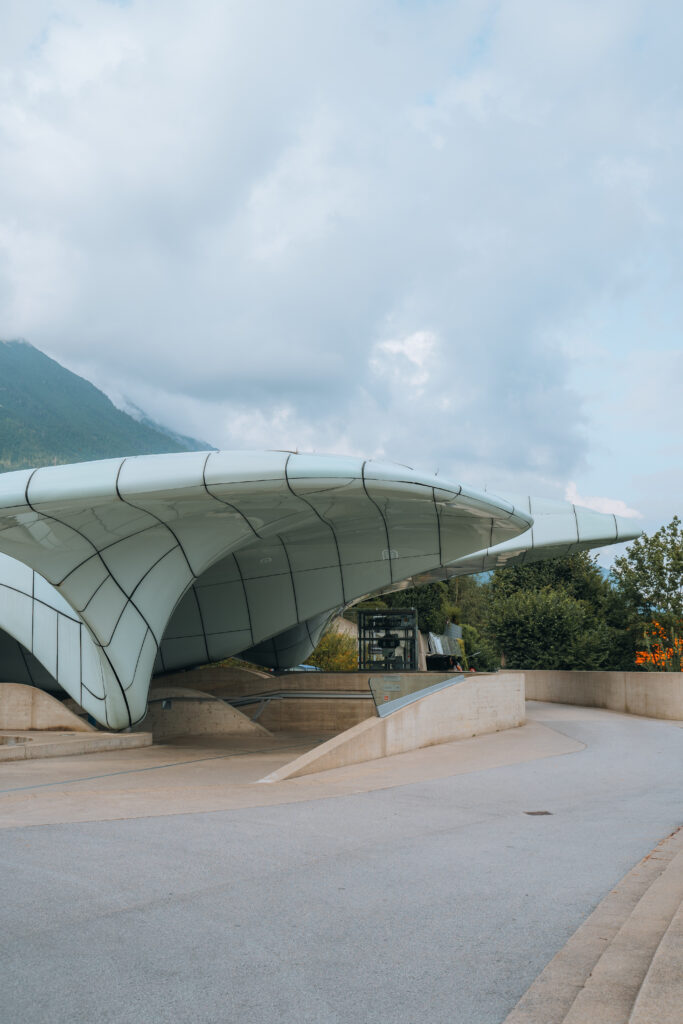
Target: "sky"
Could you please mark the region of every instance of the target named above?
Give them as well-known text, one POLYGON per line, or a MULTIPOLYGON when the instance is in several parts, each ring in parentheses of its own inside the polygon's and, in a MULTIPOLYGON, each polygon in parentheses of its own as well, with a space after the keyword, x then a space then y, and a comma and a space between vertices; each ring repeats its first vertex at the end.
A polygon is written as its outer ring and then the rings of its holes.
POLYGON ((0 9, 0 338, 24 338, 107 392, 120 406, 132 402, 160 422, 223 448, 273 448, 361 455, 403 463, 457 482, 506 494, 534 493, 626 515, 650 533, 683 509, 683 435, 680 410, 683 373, 683 61, 683 7, 674 0, 515 0, 132 0, 5 0, 0 9))

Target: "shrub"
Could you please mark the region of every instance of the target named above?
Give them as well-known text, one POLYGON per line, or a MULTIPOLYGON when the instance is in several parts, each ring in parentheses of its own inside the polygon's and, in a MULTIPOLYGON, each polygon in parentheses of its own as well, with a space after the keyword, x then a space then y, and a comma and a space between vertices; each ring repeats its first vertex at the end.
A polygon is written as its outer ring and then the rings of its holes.
POLYGON ((307 663, 315 666, 326 672, 343 672, 358 671, 358 648, 357 641, 350 635, 332 629, 324 634, 311 656, 307 659, 307 663))

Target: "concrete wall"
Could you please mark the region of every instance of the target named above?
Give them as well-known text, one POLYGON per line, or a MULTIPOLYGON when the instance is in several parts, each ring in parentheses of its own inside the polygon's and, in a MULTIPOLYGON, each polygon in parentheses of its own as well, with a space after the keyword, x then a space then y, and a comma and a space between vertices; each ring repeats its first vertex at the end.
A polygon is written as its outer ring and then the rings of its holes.
MULTIPOLYGON (((213 666, 212 667, 154 677, 152 683, 153 687, 168 686, 177 686, 193 688, 223 696, 244 696, 256 693, 285 690, 294 691, 299 690, 327 692, 331 691, 356 692, 365 694, 369 692, 368 680, 371 674, 367 672, 326 673, 322 672, 290 672, 279 675, 237 668, 213 666)), ((392 677, 397 676, 407 680, 419 680, 425 687, 452 677, 453 672, 417 672, 413 673, 391 673, 392 677)), ((382 678, 382 673, 375 673, 378 679, 382 678)))
MULTIPOLYGON (((312 697, 274 699, 268 702, 258 717, 258 721, 271 731, 287 731, 340 733, 366 720, 378 717, 368 684, 369 672, 350 673, 291 673, 271 678, 272 687, 288 693, 301 691, 326 693, 326 697, 319 699, 312 697), (347 695, 334 698, 332 694, 341 692, 347 695)), ((427 687, 451 678, 453 673, 393 673, 389 678, 399 680, 400 691, 391 694, 391 698, 415 691, 416 687, 427 687)), ((251 717, 257 713, 256 705, 243 709, 251 717)), ((382 674, 376 673, 376 681, 381 688, 382 674)))
POLYGON ((683 720, 683 672, 644 672, 548 671, 536 670, 524 672, 527 699, 602 708, 648 717, 671 720, 683 720))
POLYGON ((377 718, 368 719, 303 755, 260 781, 273 782, 392 755, 423 747, 515 727, 524 724, 524 679, 522 673, 502 672, 497 674, 473 676, 428 696, 421 698, 383 719, 377 718))
MULTIPOLYGON (((305 672, 277 675, 238 668, 216 666, 157 677, 153 680, 154 688, 178 686, 192 690, 197 689, 229 700, 246 696, 304 692, 326 694, 320 700, 310 696, 280 698, 275 696, 261 708, 258 704, 246 705, 241 709, 250 720, 258 715, 257 722, 270 731, 337 734, 367 719, 376 717, 375 705, 371 698, 367 672, 329 673, 305 672)), ((391 677, 406 681, 405 692, 413 690, 416 685, 429 686, 451 677, 453 673, 393 673, 391 677)), ((140 727, 153 729, 148 716, 140 727)), ((377 673, 377 680, 382 680, 382 674, 377 673)))
POLYGON ((375 704, 369 696, 354 698, 299 698, 271 699, 259 714, 259 705, 244 706, 245 713, 251 717, 258 714, 257 721, 270 731, 300 732, 305 733, 336 733, 346 730, 367 719, 376 717, 375 704))
POLYGON ((96 731, 86 721, 69 710, 56 698, 35 687, 24 684, 6 682, 0 684, 0 730, 59 730, 75 732, 92 732, 96 731))
POLYGON ((238 697, 284 690, 328 691, 361 692, 365 694, 369 692, 367 672, 331 673, 303 672, 278 675, 239 668, 214 666, 155 677, 152 682, 153 687, 168 686, 181 686, 218 694, 224 697, 238 697))

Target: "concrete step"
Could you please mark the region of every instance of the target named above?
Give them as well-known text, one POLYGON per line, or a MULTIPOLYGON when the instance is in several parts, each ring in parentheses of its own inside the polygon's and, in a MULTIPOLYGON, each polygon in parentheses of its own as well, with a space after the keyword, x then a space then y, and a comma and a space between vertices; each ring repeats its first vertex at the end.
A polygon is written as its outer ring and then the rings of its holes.
MULTIPOLYGON (((591 986, 592 1005, 584 993, 596 970, 600 978, 603 969, 610 967, 607 960, 601 971, 598 966, 639 906, 644 897, 683 853, 683 829, 679 829, 664 840, 625 876, 603 900, 540 974, 505 1020, 504 1024, 575 1024, 598 1024, 613 1020, 626 1024, 639 988, 649 966, 658 942, 678 907, 678 867, 665 883, 662 898, 668 907, 653 946, 646 955, 640 978, 625 1011, 621 1017, 599 1017, 598 994, 604 990, 591 986)), ((624 958, 617 957, 616 965, 627 980, 630 969, 624 958)))
POLYGON ((679 1024, 683 1018, 683 902, 676 912, 656 951, 635 1002, 628 1024, 679 1024))
POLYGON ((663 872, 650 885, 602 955, 566 1015, 564 1024, 627 1024, 637 998, 662 938, 683 900, 683 850, 673 859, 663 872))
POLYGON ((41 730, 9 733, 5 732, 0 734, 0 739, 9 739, 13 742, 0 744, 0 762, 26 760, 42 758, 62 757, 135 748, 152 745, 152 732, 124 733, 110 733, 98 731, 80 732, 69 732, 41 730))

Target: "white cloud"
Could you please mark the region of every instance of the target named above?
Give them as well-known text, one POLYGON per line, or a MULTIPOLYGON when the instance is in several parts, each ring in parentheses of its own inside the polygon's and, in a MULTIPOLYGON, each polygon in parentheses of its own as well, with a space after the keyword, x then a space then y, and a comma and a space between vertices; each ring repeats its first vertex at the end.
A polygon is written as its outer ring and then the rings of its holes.
MULTIPOLYGON (((663 354, 679 346, 683 316, 678 279, 683 202, 679 186, 683 139, 679 46, 683 17, 680 5, 667 0, 654 19, 645 0, 496 3, 427 4, 250 0, 115 4, 84 0, 38 0, 3 11, 0 64, 0 336, 23 336, 103 387, 126 396, 158 419, 221 446, 309 447, 376 454, 503 490, 560 493, 569 477, 606 489, 646 508, 634 465, 648 465, 661 444, 656 422, 675 430, 674 373, 645 359, 646 345, 663 354), (665 295, 648 284, 666 271, 672 282, 665 295), (665 315, 670 320, 666 342, 651 337, 665 315)), ((662 473, 662 510, 679 500, 662 473)))
POLYGON ((577 487, 574 482, 569 482, 565 490, 565 500, 579 506, 599 512, 616 515, 626 518, 643 518, 642 513, 635 509, 628 507, 624 501, 605 497, 583 497, 578 494, 577 487))
POLYGON ((433 370, 437 370, 436 357, 437 338, 433 332, 422 330, 413 333, 402 339, 389 339, 377 342, 374 347, 368 364, 371 371, 381 384, 400 390, 401 396, 406 405, 422 397, 433 370))

